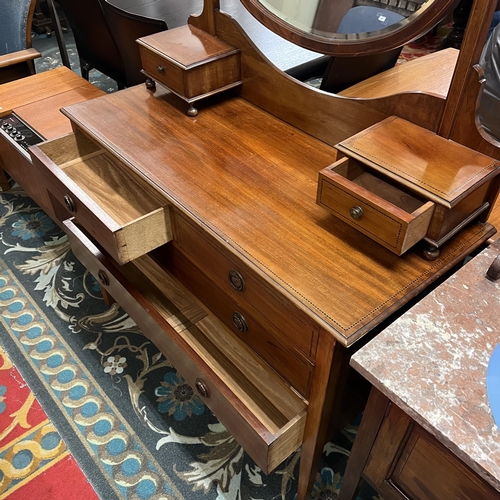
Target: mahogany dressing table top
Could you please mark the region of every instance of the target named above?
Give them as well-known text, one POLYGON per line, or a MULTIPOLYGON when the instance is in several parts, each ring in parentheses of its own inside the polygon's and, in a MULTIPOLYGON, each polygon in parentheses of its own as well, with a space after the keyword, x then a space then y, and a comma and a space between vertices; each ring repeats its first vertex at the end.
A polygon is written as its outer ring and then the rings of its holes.
POLYGON ((248 263, 279 292, 283 292, 302 310, 347 347, 407 301, 477 245, 492 227, 474 223, 443 246, 441 256, 433 262, 422 259, 420 250, 411 250, 402 257, 398 257, 329 214, 315 203, 318 172, 336 159, 336 150, 265 112, 241 98, 227 94, 203 102, 198 117, 192 118, 186 115, 184 102, 161 88, 153 94, 141 85, 67 108, 62 110, 78 128, 86 132, 142 176, 170 202, 218 239, 228 250, 248 263))

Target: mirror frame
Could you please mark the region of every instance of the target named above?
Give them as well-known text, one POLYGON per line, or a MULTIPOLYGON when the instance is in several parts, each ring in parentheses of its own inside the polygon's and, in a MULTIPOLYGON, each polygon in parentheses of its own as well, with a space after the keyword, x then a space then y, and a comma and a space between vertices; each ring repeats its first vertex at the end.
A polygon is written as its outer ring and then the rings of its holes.
POLYGON ((287 40, 306 49, 326 55, 349 56, 360 56, 390 50, 404 45, 422 36, 434 27, 453 7, 455 0, 430 0, 422 5, 420 9, 401 22, 378 31, 369 33, 353 34, 333 34, 328 37, 306 32, 288 23, 268 10, 257 0, 240 0, 244 6, 259 22, 278 35, 287 40))

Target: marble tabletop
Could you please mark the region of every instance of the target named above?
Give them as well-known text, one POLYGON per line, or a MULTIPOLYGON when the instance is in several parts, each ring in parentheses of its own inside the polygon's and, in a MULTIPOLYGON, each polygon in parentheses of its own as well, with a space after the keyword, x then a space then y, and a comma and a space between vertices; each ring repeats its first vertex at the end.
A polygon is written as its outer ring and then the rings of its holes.
POLYGON ((351 359, 351 365, 384 394, 418 423, 436 437, 465 463, 498 490, 500 490, 500 431, 495 423, 489 406, 486 388, 486 374, 491 354, 500 342, 500 280, 493 282, 485 277, 486 272, 500 251, 500 240, 497 240, 357 352, 351 359))

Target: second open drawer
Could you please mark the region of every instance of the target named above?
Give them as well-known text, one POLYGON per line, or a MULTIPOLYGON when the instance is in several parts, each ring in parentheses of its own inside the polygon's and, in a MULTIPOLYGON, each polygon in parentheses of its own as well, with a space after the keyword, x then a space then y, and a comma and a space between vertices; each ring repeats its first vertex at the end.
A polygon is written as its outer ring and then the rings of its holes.
POLYGON ((144 181, 127 168, 115 157, 79 132, 75 132, 57 139, 34 146, 30 151, 34 164, 38 169, 49 187, 49 195, 55 214, 61 221, 72 215, 94 237, 117 262, 123 264, 147 253, 172 239, 169 209, 165 201, 144 181))
POLYGON ((434 203, 423 199, 391 183, 377 172, 365 165, 349 157, 344 157, 320 172, 317 197, 317 203, 326 208, 336 216, 370 237, 395 253, 400 255, 425 237, 434 211, 434 203))
POLYGON ((163 353, 172 364, 201 397, 222 423, 267 475, 301 445, 307 412, 307 403, 301 398, 262 360, 215 317, 207 312, 194 297, 176 280, 148 256, 141 257, 118 270, 72 221, 65 221, 66 230, 73 252, 138 325, 142 331, 163 353))

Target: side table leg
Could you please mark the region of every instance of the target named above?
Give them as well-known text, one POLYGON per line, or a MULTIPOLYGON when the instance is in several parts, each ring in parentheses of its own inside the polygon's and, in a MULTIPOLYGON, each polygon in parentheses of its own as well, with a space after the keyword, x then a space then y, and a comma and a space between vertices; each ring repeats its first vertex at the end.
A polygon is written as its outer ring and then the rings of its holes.
POLYGON ((370 394, 353 446, 347 465, 339 495, 338 500, 350 500, 354 498, 357 492, 362 473, 364 469, 384 417, 390 404, 389 399, 376 389, 372 387, 370 394))
POLYGON ((329 425, 329 418, 335 395, 335 387, 337 383, 343 356, 346 351, 340 346, 336 346, 336 342, 332 336, 325 332, 321 332, 318 345, 316 362, 311 384, 308 413, 305 427, 301 453, 298 485, 297 500, 308 500, 314 483, 318 467, 326 439, 329 425))

